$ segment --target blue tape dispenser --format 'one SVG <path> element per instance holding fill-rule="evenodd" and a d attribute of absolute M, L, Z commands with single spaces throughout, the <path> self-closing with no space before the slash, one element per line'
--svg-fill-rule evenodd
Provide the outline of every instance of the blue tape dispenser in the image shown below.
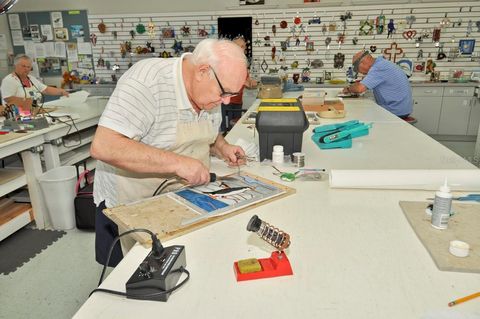
<path fill-rule="evenodd" d="M 313 130 L 312 140 L 322 149 L 347 148 L 352 148 L 352 139 L 357 137 L 364 136 L 369 134 L 369 130 L 372 126 L 372 123 L 366 124 L 356 120 L 346 122 L 342 123 L 325 125 L 317 127 Z"/>

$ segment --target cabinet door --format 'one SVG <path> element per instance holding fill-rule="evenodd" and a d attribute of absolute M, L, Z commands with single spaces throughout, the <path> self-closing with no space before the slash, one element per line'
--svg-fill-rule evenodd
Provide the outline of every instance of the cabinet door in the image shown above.
<path fill-rule="evenodd" d="M 472 107 L 468 126 L 467 135 L 477 135 L 479 129 L 480 121 L 480 100 L 477 98 L 472 98 Z"/>
<path fill-rule="evenodd" d="M 413 98 L 413 111 L 412 116 L 417 119 L 417 123 L 413 124 L 420 130 L 427 134 L 437 134 L 439 122 L 442 101 L 442 97 L 417 96 Z"/>
<path fill-rule="evenodd" d="M 443 97 L 442 107 L 441 112 L 439 125 L 438 130 L 438 134 L 445 135 L 466 135 L 468 126 L 471 109 L 471 97 Z"/>

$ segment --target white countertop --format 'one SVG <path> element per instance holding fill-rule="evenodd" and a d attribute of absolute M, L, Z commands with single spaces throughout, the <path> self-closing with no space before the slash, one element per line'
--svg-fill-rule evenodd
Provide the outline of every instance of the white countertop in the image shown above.
<path fill-rule="evenodd" d="M 164 243 L 164 245 L 180 244 L 186 246 L 187 268 L 191 273 L 191 280 L 171 296 L 167 303 L 132 300 L 123 297 L 99 293 L 92 295 L 76 314 L 74 318 L 128 318 L 132 317 L 209 318 L 244 318 L 251 316 L 258 318 L 441 318 L 466 318 L 480 316 L 480 302 L 474 300 L 449 309 L 447 303 L 454 299 L 476 292 L 480 286 L 480 274 L 474 274 L 439 271 L 409 225 L 398 204 L 400 200 L 425 200 L 432 192 L 412 191 L 331 189 L 325 179 L 319 182 L 295 181 L 287 184 L 296 189 L 296 194 L 272 202 L 244 213 Z M 474 168 L 471 164 L 416 129 L 366 99 L 345 100 L 348 117 L 336 121 L 355 119 L 374 123 L 370 135 L 354 139 L 353 149 L 335 150 L 321 150 L 310 141 L 311 127 L 305 133 L 303 143 L 308 167 L 339 168 Z M 236 282 L 233 270 L 233 261 L 248 258 L 267 258 L 273 249 L 252 233 L 246 231 L 247 222 L 253 214 L 289 233 L 292 243 L 286 252 L 293 268 L 293 276 L 242 282 Z M 102 284 L 103 288 L 125 291 L 125 283 L 149 251 L 141 246 L 135 246 Z M 244 125 L 236 125 L 227 138 L 233 142 L 239 137 L 255 141 L 253 130 Z M 270 167 L 256 163 L 243 170 L 280 182 Z M 212 171 L 233 171 L 216 160 Z M 324 120 L 325 124 L 335 120 Z"/>

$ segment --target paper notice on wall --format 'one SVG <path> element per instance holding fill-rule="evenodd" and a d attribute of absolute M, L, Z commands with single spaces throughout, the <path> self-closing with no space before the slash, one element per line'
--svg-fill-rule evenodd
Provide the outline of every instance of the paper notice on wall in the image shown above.
<path fill-rule="evenodd" d="M 43 43 L 34 43 L 34 49 L 36 58 L 45 58 L 46 56 L 45 47 Z"/>
<path fill-rule="evenodd" d="M 92 53 L 91 43 L 89 42 L 79 42 L 77 43 L 78 47 L 78 54 L 91 55 Z"/>
<path fill-rule="evenodd" d="M 24 44 L 25 50 L 25 54 L 31 58 L 34 59 L 36 58 L 35 51 L 35 43 L 32 41 L 25 41 Z"/>
<path fill-rule="evenodd" d="M 33 64 L 32 62 L 32 70 L 31 74 L 36 77 L 39 77 L 39 69 L 38 64 L 34 62 Z"/>
<path fill-rule="evenodd" d="M 22 46 L 24 45 L 24 41 L 23 37 L 22 30 L 12 30 L 11 32 L 13 45 L 16 46 Z"/>
<path fill-rule="evenodd" d="M 60 12 L 51 12 L 51 19 L 53 26 L 53 28 L 63 28 L 63 20 L 62 13 Z"/>
<path fill-rule="evenodd" d="M 45 52 L 46 57 L 55 57 L 55 53 L 54 42 L 44 42 Z"/>
<path fill-rule="evenodd" d="M 12 30 L 17 29 L 21 29 L 21 25 L 19 15 L 17 14 L 9 14 L 8 17 L 9 17 L 10 29 Z"/>
<path fill-rule="evenodd" d="M 7 41 L 6 34 L 0 34 L 0 51 L 8 50 L 7 49 Z"/>
<path fill-rule="evenodd" d="M 75 43 L 68 43 L 67 46 L 67 56 L 69 63 L 76 62 L 80 61 L 79 60 L 78 57 L 77 44 Z"/>
<path fill-rule="evenodd" d="M 56 42 L 54 43 L 54 47 L 55 53 L 53 54 L 57 57 L 64 58 L 66 58 L 66 46 L 64 42 Z"/>
<path fill-rule="evenodd" d="M 45 36 L 47 41 L 52 41 L 53 39 L 53 33 L 52 26 L 50 25 L 41 25 L 41 30 L 42 36 Z"/>

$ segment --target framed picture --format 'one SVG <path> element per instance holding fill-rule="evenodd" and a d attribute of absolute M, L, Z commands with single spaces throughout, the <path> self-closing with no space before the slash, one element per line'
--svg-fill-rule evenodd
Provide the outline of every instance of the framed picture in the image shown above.
<path fill-rule="evenodd" d="M 325 71 L 324 72 L 324 80 L 327 81 L 331 80 L 332 79 L 331 74 L 331 72 Z"/>
<path fill-rule="evenodd" d="M 475 45 L 475 40 L 473 39 L 463 39 L 459 41 L 459 50 L 461 54 L 469 55 L 473 53 Z"/>
<path fill-rule="evenodd" d="M 54 31 L 55 40 L 58 41 L 68 41 L 69 37 L 68 34 L 68 30 L 65 28 L 55 28 Z"/>

